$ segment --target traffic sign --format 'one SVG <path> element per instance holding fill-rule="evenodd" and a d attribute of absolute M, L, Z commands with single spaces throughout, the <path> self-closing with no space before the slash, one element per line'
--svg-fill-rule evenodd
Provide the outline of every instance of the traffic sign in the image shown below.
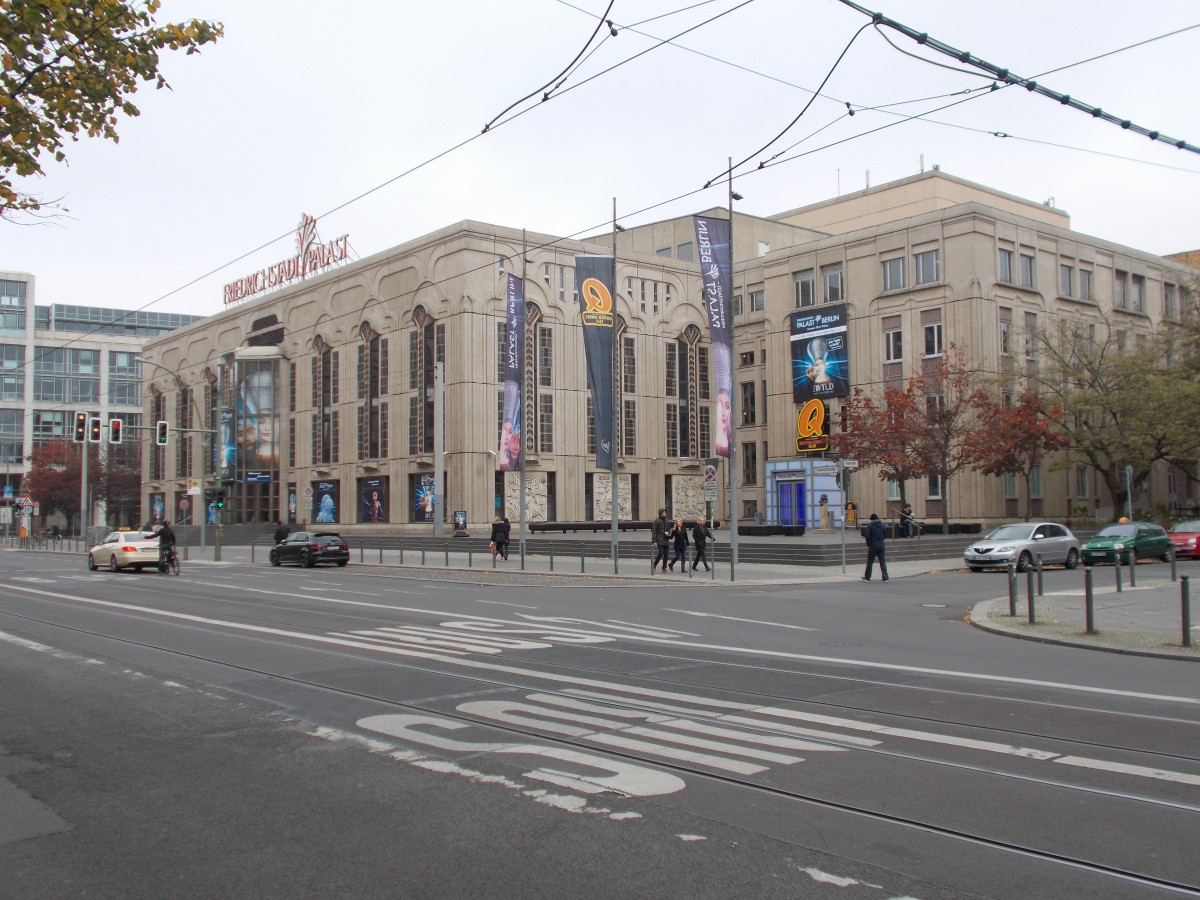
<path fill-rule="evenodd" d="M 304 488 L 303 495 L 307 498 L 311 498 L 313 495 L 313 488 L 310 486 Z"/>
<path fill-rule="evenodd" d="M 194 496 L 199 496 L 201 492 L 201 483 L 199 479 L 192 478 L 188 480 L 187 494 Z"/>
<path fill-rule="evenodd" d="M 718 500 L 718 485 L 716 481 L 704 481 L 704 498 L 706 502 L 712 502 Z"/>
<path fill-rule="evenodd" d="M 713 482 L 716 480 L 717 470 L 715 465 L 708 465 L 705 467 L 704 476 L 706 482 Z"/>
<path fill-rule="evenodd" d="M 841 462 L 842 468 L 850 470 L 858 468 L 860 464 L 858 460 L 854 459 L 843 459 Z"/>

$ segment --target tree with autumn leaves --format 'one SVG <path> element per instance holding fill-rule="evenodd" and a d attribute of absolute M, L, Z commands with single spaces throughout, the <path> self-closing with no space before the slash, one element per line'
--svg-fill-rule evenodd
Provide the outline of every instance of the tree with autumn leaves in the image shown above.
<path fill-rule="evenodd" d="M 20 188 L 17 180 L 43 175 L 43 161 L 66 162 L 65 142 L 84 136 L 118 141 L 118 117 L 140 115 L 131 99 L 141 83 L 153 83 L 157 89 L 170 88 L 159 69 L 161 50 L 184 51 L 189 55 L 222 36 L 221 24 L 195 19 L 178 23 L 155 23 L 161 0 L 90 0 L 86 3 L 75 0 L 0 0 L 0 219 L 41 210 L 46 202 Z"/>
<path fill-rule="evenodd" d="M 31 467 L 22 482 L 22 488 L 40 506 L 43 516 L 61 512 L 73 521 L 80 511 L 82 479 L 82 462 L 81 447 L 87 449 L 89 494 L 93 503 L 100 502 L 105 506 L 106 519 L 112 523 L 132 522 L 137 520 L 140 509 L 140 471 L 136 462 L 124 463 L 105 459 L 100 452 L 100 445 L 91 443 L 77 443 L 67 440 L 55 440 L 35 447 L 30 457 Z"/>

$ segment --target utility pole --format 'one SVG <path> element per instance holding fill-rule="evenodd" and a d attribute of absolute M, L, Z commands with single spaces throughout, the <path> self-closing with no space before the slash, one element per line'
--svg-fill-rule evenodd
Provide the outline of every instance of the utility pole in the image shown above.
<path fill-rule="evenodd" d="M 435 538 L 442 538 L 444 534 L 443 512 L 444 502 L 443 494 L 444 466 L 444 362 L 436 362 L 434 372 L 434 498 L 433 508 L 434 524 L 433 534 Z"/>

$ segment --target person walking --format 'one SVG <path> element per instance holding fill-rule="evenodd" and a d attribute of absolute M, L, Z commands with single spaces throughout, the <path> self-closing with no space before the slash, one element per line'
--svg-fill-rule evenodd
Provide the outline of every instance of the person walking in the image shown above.
<path fill-rule="evenodd" d="M 496 517 L 492 525 L 490 540 L 490 548 L 494 564 L 498 554 L 502 558 L 506 558 L 507 533 L 504 521 L 502 517 Z"/>
<path fill-rule="evenodd" d="M 885 557 L 885 540 L 886 530 L 883 523 L 876 514 L 872 513 L 868 524 L 865 529 L 865 537 L 868 550 L 866 568 L 863 580 L 869 582 L 871 579 L 874 562 L 878 559 L 882 580 L 886 583 L 889 579 Z"/>
<path fill-rule="evenodd" d="M 705 516 L 701 516 L 692 530 L 692 541 L 695 547 L 691 568 L 694 572 L 702 559 L 705 571 L 711 571 L 706 553 L 707 542 L 714 539 L 713 534 L 707 524 Z"/>
<path fill-rule="evenodd" d="M 689 538 L 683 519 L 679 517 L 675 519 L 674 526 L 671 533 L 673 541 L 674 556 L 668 567 L 673 571 L 676 562 L 680 563 L 680 573 L 684 575 L 687 571 Z"/>
<path fill-rule="evenodd" d="M 168 521 L 164 519 L 160 528 L 157 533 L 157 537 L 159 542 L 159 569 L 160 573 L 166 573 L 168 570 L 168 564 L 170 555 L 174 548 L 176 540 L 175 534 Z"/>
<path fill-rule="evenodd" d="M 668 558 L 672 528 L 671 524 L 667 518 L 667 510 L 662 508 L 651 526 L 651 542 L 655 552 L 652 562 L 651 572 L 653 576 L 660 564 L 662 572 L 668 572 Z"/>
<path fill-rule="evenodd" d="M 56 524 L 52 526 L 50 537 L 55 547 L 56 547 L 61 543 L 62 535 L 60 527 Z"/>
<path fill-rule="evenodd" d="M 504 537 L 502 549 L 502 557 L 504 561 L 508 561 L 509 557 L 509 549 L 511 538 L 511 524 L 507 516 L 503 516 L 502 520 L 504 528 Z"/>
<path fill-rule="evenodd" d="M 281 543 L 286 540 L 289 533 L 288 527 L 282 524 L 281 520 L 277 520 L 273 536 L 274 542 L 277 544 Z"/>

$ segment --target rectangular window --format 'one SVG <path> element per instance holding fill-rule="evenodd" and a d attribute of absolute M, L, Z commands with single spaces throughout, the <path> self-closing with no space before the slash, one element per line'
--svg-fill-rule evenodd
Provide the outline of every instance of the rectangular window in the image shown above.
<path fill-rule="evenodd" d="M 710 390 L 710 380 L 709 347 L 702 346 L 697 348 L 697 367 L 698 395 L 699 399 L 704 400 L 710 399 L 711 395 Z"/>
<path fill-rule="evenodd" d="M 741 352 L 739 355 L 739 367 L 754 366 L 755 358 L 755 350 Z"/>
<path fill-rule="evenodd" d="M 927 499 L 940 499 L 942 496 L 942 485 L 940 475 L 933 474 L 927 477 Z"/>
<path fill-rule="evenodd" d="M 538 327 L 538 386 L 548 387 L 552 385 L 552 330 L 547 327 Z"/>
<path fill-rule="evenodd" d="M 742 454 L 742 482 L 746 485 L 753 485 L 757 484 L 757 446 L 756 442 L 743 442 L 741 446 Z"/>
<path fill-rule="evenodd" d="M 893 259 L 882 261 L 883 283 L 883 292 L 903 289 L 905 285 L 905 256 Z"/>
<path fill-rule="evenodd" d="M 1012 349 L 1012 325 L 1011 321 L 1001 320 L 999 324 L 1000 348 L 1000 353 L 1005 356 L 1011 355 Z"/>
<path fill-rule="evenodd" d="M 923 325 L 924 341 L 924 355 L 928 357 L 942 356 L 943 352 L 943 337 L 942 322 Z"/>
<path fill-rule="evenodd" d="M 753 425 L 757 423 L 756 406 L 756 382 L 743 382 L 741 385 L 741 421 L 742 425 Z"/>
<path fill-rule="evenodd" d="M 1175 319 L 1177 315 L 1176 306 L 1176 289 L 1175 285 L 1168 283 L 1164 283 L 1163 288 L 1163 317 L 1169 319 Z"/>
<path fill-rule="evenodd" d="M 1093 299 L 1093 292 L 1092 287 L 1093 279 L 1091 270 L 1080 268 L 1078 273 L 1079 291 L 1079 299 L 1089 301 Z"/>
<path fill-rule="evenodd" d="M 496 378 L 497 382 L 501 383 L 505 382 L 506 359 L 507 349 L 506 345 L 507 327 L 507 323 L 504 319 L 497 323 L 496 338 L 496 355 L 497 361 Z"/>
<path fill-rule="evenodd" d="M 1144 276 L 1138 275 L 1133 275 L 1131 281 L 1131 288 L 1130 305 L 1132 311 L 1140 313 L 1144 311 L 1145 307 L 1144 301 L 1146 284 Z"/>
<path fill-rule="evenodd" d="M 1037 356 L 1038 333 L 1037 317 L 1036 313 L 1025 313 L 1024 332 L 1025 354 L 1027 358 L 1033 358 Z"/>
<path fill-rule="evenodd" d="M 1005 499 L 1015 499 L 1018 497 L 1017 486 L 1017 479 L 1015 473 L 1007 472 L 1002 475 L 1004 494 Z"/>
<path fill-rule="evenodd" d="M 1035 258 L 1033 255 L 1021 253 L 1019 261 L 1020 265 L 1020 286 L 1026 288 L 1032 289 L 1036 287 L 1035 276 Z"/>
<path fill-rule="evenodd" d="M 890 330 L 884 332 L 885 345 L 885 362 L 900 362 L 903 358 L 903 339 L 902 330 L 898 329 Z"/>
<path fill-rule="evenodd" d="M 678 376 L 677 353 L 678 347 L 675 341 L 670 341 L 666 345 L 665 380 L 666 396 L 673 398 L 678 396 Z"/>
<path fill-rule="evenodd" d="M 742 294 L 734 294 L 732 298 L 732 302 L 731 306 L 733 316 L 740 316 L 743 311 Z"/>
<path fill-rule="evenodd" d="M 414 396 L 409 399 L 409 455 L 420 455 L 423 451 L 423 408 L 422 397 Z"/>
<path fill-rule="evenodd" d="M 23 422 L 24 414 L 22 410 L 10 409 L 0 409 L 0 462 L 6 466 L 22 464 L 24 454 L 23 441 Z"/>
<path fill-rule="evenodd" d="M 823 303 L 840 303 L 844 298 L 843 268 L 841 263 L 821 267 L 821 271 L 823 287 Z"/>
<path fill-rule="evenodd" d="M 636 400 L 626 399 L 623 403 L 623 456 L 637 456 L 637 407 Z"/>
<path fill-rule="evenodd" d="M 901 498 L 900 481 L 891 478 L 888 482 L 888 501 L 899 501 Z"/>
<path fill-rule="evenodd" d="M 554 416 L 554 399 L 552 393 L 540 393 L 538 397 L 539 419 L 539 452 L 549 454 L 554 452 L 553 432 Z"/>
<path fill-rule="evenodd" d="M 656 251 L 656 255 L 660 257 L 670 258 L 672 255 L 672 247 L 666 247 L 664 248 L 660 248 Z"/>
<path fill-rule="evenodd" d="M 678 405 L 674 403 L 666 403 L 666 457 L 676 459 L 679 455 L 679 436 Z"/>
<path fill-rule="evenodd" d="M 750 303 L 750 312 L 765 311 L 765 290 L 758 290 L 756 291 L 751 291 L 749 295 Z"/>
<path fill-rule="evenodd" d="M 693 244 L 689 242 L 677 246 L 676 257 L 681 261 L 693 261 Z"/>
<path fill-rule="evenodd" d="M 815 286 L 814 271 L 812 268 L 795 273 L 795 307 L 800 308 L 815 305 Z"/>
<path fill-rule="evenodd" d="M 1118 309 L 1127 309 L 1128 305 L 1128 293 L 1129 289 L 1128 282 L 1129 277 L 1128 273 L 1120 270 L 1115 270 L 1113 288 L 1114 307 Z"/>
<path fill-rule="evenodd" d="M 712 439 L 711 426 L 711 409 L 708 405 L 699 407 L 698 413 L 699 435 L 699 444 L 698 457 L 705 459 L 711 456 Z"/>
<path fill-rule="evenodd" d="M 1013 283 L 1013 260 L 1014 254 L 1012 250 L 1000 248 L 998 252 L 998 268 L 997 277 L 1000 282 Z"/>
<path fill-rule="evenodd" d="M 634 338 L 628 336 L 623 338 L 623 389 L 625 393 L 633 394 L 637 392 L 636 363 L 636 346 Z"/>
<path fill-rule="evenodd" d="M 593 404 L 591 397 L 587 395 L 586 400 L 586 451 L 589 456 L 594 456 L 596 449 L 596 427 Z"/>
<path fill-rule="evenodd" d="M 652 283 L 652 313 L 659 313 L 659 292 L 660 284 L 656 281 Z"/>
<path fill-rule="evenodd" d="M 293 416 L 289 421 L 288 446 L 288 461 L 289 467 L 294 468 L 297 466 L 297 424 L 296 420 Z"/>
<path fill-rule="evenodd" d="M 914 255 L 916 285 L 920 285 L 937 283 L 940 279 L 940 249 L 931 249 Z"/>
<path fill-rule="evenodd" d="M 640 311 L 644 313 L 646 312 L 646 280 L 640 280 L 640 286 L 639 303 Z"/>
<path fill-rule="evenodd" d="M 1060 296 L 1069 298 L 1073 296 L 1074 280 L 1074 268 L 1066 264 L 1060 264 L 1059 269 L 1059 294 Z"/>
<path fill-rule="evenodd" d="M 1075 497 L 1078 499 L 1085 499 L 1089 497 L 1088 482 L 1088 468 L 1083 466 L 1078 466 L 1075 470 Z"/>
<path fill-rule="evenodd" d="M 1040 470 L 1040 465 L 1033 465 L 1029 471 L 1029 489 L 1031 498 L 1042 498 L 1042 493 Z"/>

